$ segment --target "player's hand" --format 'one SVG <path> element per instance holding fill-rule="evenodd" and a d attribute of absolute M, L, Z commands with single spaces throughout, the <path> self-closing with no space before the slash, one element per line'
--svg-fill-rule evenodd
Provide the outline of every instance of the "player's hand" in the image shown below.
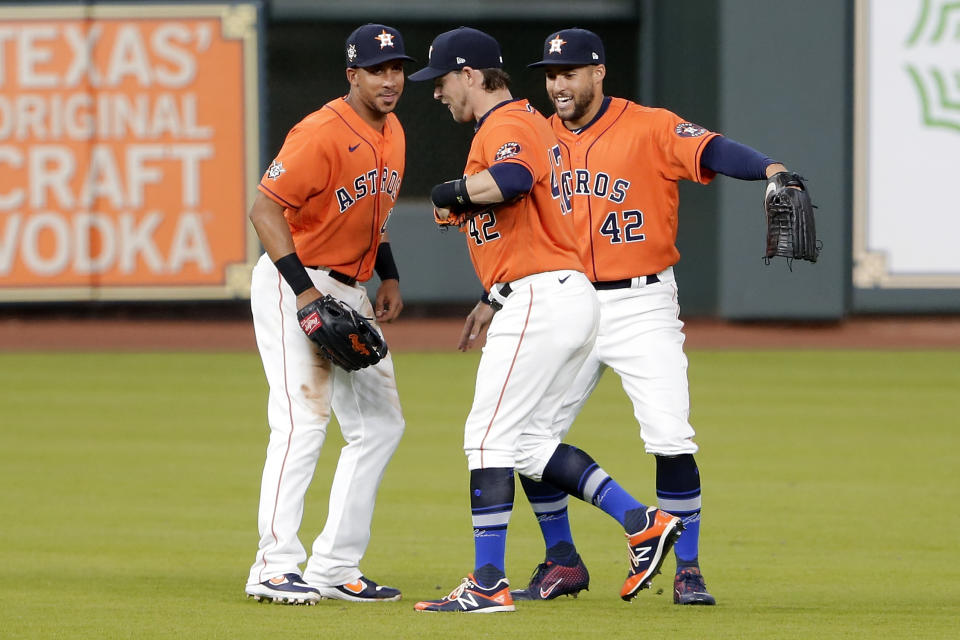
<path fill-rule="evenodd" d="M 324 296 L 315 287 L 311 287 L 298 294 L 296 300 L 296 306 L 298 310 L 303 308 L 310 303 Z"/>
<path fill-rule="evenodd" d="M 375 301 L 375 313 L 377 321 L 383 323 L 388 323 L 397 318 L 403 307 L 403 304 L 399 289 L 399 281 L 395 279 L 388 279 L 383 281 L 378 289 Z"/>
<path fill-rule="evenodd" d="M 488 304 L 481 301 L 474 308 L 467 317 L 459 340 L 458 349 L 464 353 L 473 347 L 481 336 L 485 336 L 487 330 L 495 312 L 493 308 Z"/>

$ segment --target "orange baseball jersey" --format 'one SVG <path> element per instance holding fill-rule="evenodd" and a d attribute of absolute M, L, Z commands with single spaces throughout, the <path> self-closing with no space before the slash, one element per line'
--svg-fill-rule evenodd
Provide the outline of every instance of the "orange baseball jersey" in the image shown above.
<path fill-rule="evenodd" d="M 530 192 L 517 200 L 497 206 L 474 217 L 460 229 L 466 234 L 469 252 L 477 274 L 486 290 L 496 283 L 509 282 L 531 274 L 564 269 L 583 270 L 576 248 L 575 231 L 568 198 L 563 194 L 559 180 L 564 168 L 561 151 L 546 119 L 524 99 L 517 99 L 496 107 L 481 120 L 471 146 L 464 172 L 465 176 L 476 174 L 499 162 L 514 162 L 525 166 L 533 176 L 533 186 Z"/>
<path fill-rule="evenodd" d="M 678 262 L 680 255 L 675 245 L 678 225 L 678 180 L 686 179 L 707 185 L 716 174 L 700 167 L 700 157 L 708 141 L 719 135 L 682 119 L 668 110 L 645 107 L 624 99 L 611 98 L 605 113 L 578 134 L 569 131 L 555 114 L 550 120 L 571 170 L 562 181 L 572 200 L 581 257 L 587 276 L 593 281 L 610 281 L 657 273 Z"/>
<path fill-rule="evenodd" d="M 280 151 L 265 173 L 258 187 L 260 191 L 285 208 L 284 213 L 292 234 L 297 254 L 304 265 L 329 267 L 364 282 L 372 276 L 377 249 L 398 194 L 405 168 L 405 136 L 398 119 L 392 114 L 388 114 L 382 133 L 374 130 L 340 97 L 328 103 L 299 122 L 288 134 Z"/>

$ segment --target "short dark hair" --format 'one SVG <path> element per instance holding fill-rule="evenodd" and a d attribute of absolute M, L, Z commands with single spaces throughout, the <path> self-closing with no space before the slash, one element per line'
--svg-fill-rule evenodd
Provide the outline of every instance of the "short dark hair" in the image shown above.
<path fill-rule="evenodd" d="M 509 89 L 511 80 L 509 74 L 504 70 L 500 68 L 486 68 L 480 70 L 483 76 L 482 88 L 487 91 L 493 91 L 501 89 Z"/>

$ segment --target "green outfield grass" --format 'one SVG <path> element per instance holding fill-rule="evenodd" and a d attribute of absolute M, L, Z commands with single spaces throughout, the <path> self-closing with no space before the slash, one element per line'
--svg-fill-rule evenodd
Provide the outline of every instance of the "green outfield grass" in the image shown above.
<path fill-rule="evenodd" d="M 408 430 L 386 477 L 363 570 L 374 579 L 403 589 L 403 602 L 360 606 L 326 600 L 314 608 L 265 605 L 243 598 L 243 585 L 255 551 L 257 495 L 266 441 L 265 384 L 257 354 L 1 354 L 0 362 L 0 638 L 470 638 L 956 638 L 960 616 L 960 352 L 693 351 L 690 376 L 704 494 L 702 565 L 718 607 L 678 608 L 670 600 L 673 558 L 652 588 L 627 605 L 617 595 L 628 564 L 622 533 L 614 521 L 580 502 L 572 506 L 576 542 L 592 574 L 591 589 L 576 600 L 518 604 L 516 613 L 485 616 L 417 614 L 412 602 L 445 595 L 472 566 L 472 542 L 461 431 L 473 391 L 476 354 L 397 354 L 396 363 Z M 628 404 L 615 376 L 609 372 L 572 431 L 570 441 L 584 448 L 641 500 L 654 501 L 652 457 L 644 455 Z M 526 499 L 518 494 L 508 547 L 508 574 L 514 585 L 524 584 L 543 551 Z M 308 501 L 301 537 L 308 545 L 322 527 L 332 468 L 342 440 L 332 427 Z"/>

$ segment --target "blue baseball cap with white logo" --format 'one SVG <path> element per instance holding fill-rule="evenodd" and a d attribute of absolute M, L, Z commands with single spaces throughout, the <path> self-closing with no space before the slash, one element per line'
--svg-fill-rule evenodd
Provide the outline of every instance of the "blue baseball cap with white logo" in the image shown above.
<path fill-rule="evenodd" d="M 406 56 L 403 39 L 398 30 L 382 24 L 366 24 L 353 31 L 347 39 L 345 45 L 346 67 L 371 67 L 387 61 L 397 59 L 414 61 L 413 57 Z"/>
<path fill-rule="evenodd" d="M 479 30 L 467 27 L 461 27 L 442 33 L 433 40 L 428 55 L 428 66 L 408 76 L 411 81 L 420 81 L 433 79 L 442 76 L 451 71 L 456 71 L 468 66 L 477 69 L 502 68 L 503 62 L 499 43 L 491 36 Z"/>
<path fill-rule="evenodd" d="M 588 30 L 577 28 L 571 28 L 556 32 L 547 37 L 544 44 L 543 60 L 527 65 L 531 68 L 553 65 L 574 66 L 605 64 L 605 54 L 603 44 L 599 36 Z"/>

